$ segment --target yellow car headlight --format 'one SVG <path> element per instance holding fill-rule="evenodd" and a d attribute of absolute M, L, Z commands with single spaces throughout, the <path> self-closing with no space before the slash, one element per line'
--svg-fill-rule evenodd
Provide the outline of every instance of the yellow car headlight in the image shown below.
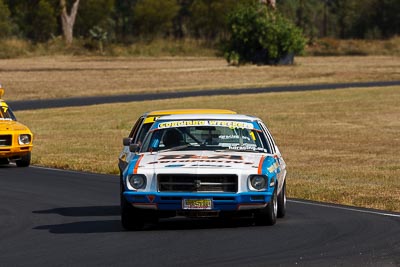
<path fill-rule="evenodd" d="M 21 134 L 20 136 L 19 134 L 18 141 L 19 145 L 27 145 L 31 143 L 31 135 L 27 134 Z"/>

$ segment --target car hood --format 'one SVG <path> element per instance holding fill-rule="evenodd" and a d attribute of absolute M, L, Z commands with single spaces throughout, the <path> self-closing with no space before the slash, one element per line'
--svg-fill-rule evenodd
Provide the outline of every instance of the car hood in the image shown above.
<path fill-rule="evenodd" d="M 0 120 L 0 132 L 5 131 L 29 131 L 28 127 L 16 121 L 6 120 Z"/>
<path fill-rule="evenodd" d="M 209 172 L 218 173 L 236 173 L 240 170 L 241 171 L 248 170 L 257 171 L 262 157 L 266 155 L 262 153 L 249 153 L 225 151 L 221 152 L 213 151 L 173 151 L 169 152 L 164 152 L 144 154 L 139 163 L 139 168 L 146 169 L 155 173 L 211 173 Z"/>

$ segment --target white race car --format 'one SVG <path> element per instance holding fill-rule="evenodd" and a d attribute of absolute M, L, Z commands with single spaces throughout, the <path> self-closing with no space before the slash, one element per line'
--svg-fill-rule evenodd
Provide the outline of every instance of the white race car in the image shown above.
<path fill-rule="evenodd" d="M 122 175 L 120 195 L 121 201 L 121 219 L 123 227 L 128 230 L 141 230 L 146 222 L 156 222 L 158 218 L 175 216 L 204 217 L 243 215 L 252 215 L 256 223 L 262 225 L 272 225 L 276 223 L 276 218 L 285 216 L 286 209 L 286 164 L 267 127 L 259 118 L 245 115 L 230 114 L 165 115 L 154 122 L 144 140 L 139 152 L 130 158 Z M 137 152 L 137 146 L 132 145 L 132 152 Z"/>

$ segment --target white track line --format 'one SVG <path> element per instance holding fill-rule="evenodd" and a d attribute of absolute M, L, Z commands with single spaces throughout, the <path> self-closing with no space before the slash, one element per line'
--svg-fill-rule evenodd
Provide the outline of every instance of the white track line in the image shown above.
<path fill-rule="evenodd" d="M 286 200 L 289 202 L 297 203 L 302 204 L 316 206 L 331 208 L 357 212 L 385 216 L 391 217 L 395 217 L 400 218 L 400 214 L 395 214 L 382 212 L 369 210 L 362 210 L 354 208 L 346 207 L 339 206 L 326 204 L 301 201 L 297 200 Z"/>

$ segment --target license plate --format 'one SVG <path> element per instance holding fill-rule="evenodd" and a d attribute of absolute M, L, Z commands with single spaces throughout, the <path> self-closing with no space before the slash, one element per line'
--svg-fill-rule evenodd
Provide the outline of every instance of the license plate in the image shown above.
<path fill-rule="evenodd" d="M 211 210 L 212 208 L 212 200 L 210 199 L 183 199 L 182 208 L 186 210 Z"/>

